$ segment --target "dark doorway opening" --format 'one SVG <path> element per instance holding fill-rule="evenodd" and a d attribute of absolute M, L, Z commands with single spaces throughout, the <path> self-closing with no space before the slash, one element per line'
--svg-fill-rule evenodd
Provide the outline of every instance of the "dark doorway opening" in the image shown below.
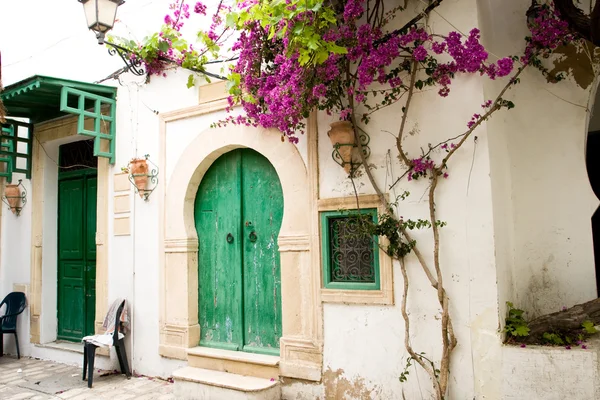
<path fill-rule="evenodd" d="M 591 186 L 597 198 L 600 199 L 600 131 L 594 131 L 588 133 L 586 152 L 586 165 Z M 592 216 L 592 228 L 594 252 L 596 279 L 598 297 L 600 297 L 600 206 Z"/>

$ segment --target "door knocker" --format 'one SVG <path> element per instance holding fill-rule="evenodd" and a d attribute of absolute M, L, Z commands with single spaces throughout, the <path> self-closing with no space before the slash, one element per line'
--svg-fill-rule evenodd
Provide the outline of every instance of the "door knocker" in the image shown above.
<path fill-rule="evenodd" d="M 257 238 L 256 232 L 254 231 L 252 231 L 249 235 L 249 240 L 252 242 L 256 242 Z"/>

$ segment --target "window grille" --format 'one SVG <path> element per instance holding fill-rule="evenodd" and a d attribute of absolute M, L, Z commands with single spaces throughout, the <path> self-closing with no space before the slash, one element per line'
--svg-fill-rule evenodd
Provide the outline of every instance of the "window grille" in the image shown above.
<path fill-rule="evenodd" d="M 368 232 L 377 217 L 377 209 L 366 209 L 341 212 L 321 212 L 322 247 L 324 286 L 328 288 L 373 290 L 379 289 L 379 253 L 377 237 Z"/>

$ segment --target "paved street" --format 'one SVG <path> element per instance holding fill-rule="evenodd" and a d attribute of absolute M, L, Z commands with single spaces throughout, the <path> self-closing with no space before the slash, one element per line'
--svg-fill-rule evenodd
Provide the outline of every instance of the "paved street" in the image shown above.
<path fill-rule="evenodd" d="M 176 398 L 172 395 L 173 384 L 162 380 L 139 377 L 133 377 L 128 381 L 124 375 L 95 371 L 92 390 L 87 388 L 87 382 L 81 379 L 81 369 L 77 367 L 23 357 L 19 360 L 8 356 L 0 357 L 0 400 L 46 400 L 50 399 L 55 400 L 63 399 L 76 400 L 124 400 L 128 399 L 151 400 L 172 400 Z"/>

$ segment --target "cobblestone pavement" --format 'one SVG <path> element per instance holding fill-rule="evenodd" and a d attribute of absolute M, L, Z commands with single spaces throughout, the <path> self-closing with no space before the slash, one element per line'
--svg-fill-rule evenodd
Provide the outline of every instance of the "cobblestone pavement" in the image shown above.
<path fill-rule="evenodd" d="M 128 381 L 124 375 L 106 374 L 95 371 L 92 390 L 87 388 L 87 382 L 81 379 L 81 368 L 73 366 L 23 357 L 19 360 L 5 355 L 0 360 L 0 400 L 19 400 L 23 399 L 32 400 L 59 400 L 63 399 L 76 400 L 125 400 L 129 399 L 150 400 L 176 400 L 172 393 L 173 384 L 162 380 L 139 377 L 133 377 Z"/>

